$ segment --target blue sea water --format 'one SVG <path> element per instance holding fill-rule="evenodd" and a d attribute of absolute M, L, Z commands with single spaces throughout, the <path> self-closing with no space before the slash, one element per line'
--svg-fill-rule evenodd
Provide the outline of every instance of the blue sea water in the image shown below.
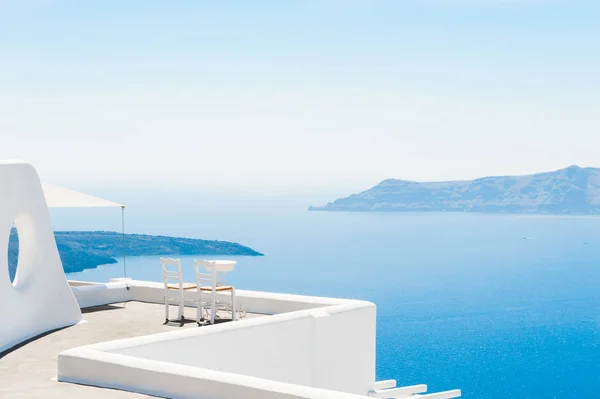
<path fill-rule="evenodd" d="M 461 388 L 465 398 L 600 398 L 600 218 L 464 214 L 332 213 L 308 212 L 299 206 L 239 207 L 226 205 L 175 211 L 161 218 L 141 213 L 131 215 L 130 231 L 210 238 L 237 241 L 265 253 L 265 257 L 238 257 L 238 268 L 227 279 L 240 288 L 314 295 L 358 298 L 372 301 L 378 306 L 377 345 L 377 379 L 395 378 L 402 385 L 426 383 L 432 391 Z M 160 268 L 156 256 L 127 259 L 129 278 L 160 281 Z M 69 275 L 73 279 L 103 281 L 123 275 L 122 263 Z M 181 257 L 191 279 L 193 257 Z"/>

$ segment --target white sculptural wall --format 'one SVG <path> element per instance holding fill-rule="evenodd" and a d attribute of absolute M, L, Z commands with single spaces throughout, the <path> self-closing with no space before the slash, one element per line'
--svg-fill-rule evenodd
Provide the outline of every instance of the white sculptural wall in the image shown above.
<path fill-rule="evenodd" d="M 81 310 L 68 284 L 58 252 L 40 180 L 35 169 L 29 164 L 18 161 L 0 161 L 0 319 L 2 323 L 0 330 L 0 353 L 26 340 L 51 330 L 75 324 L 81 320 Z M 13 284 L 9 279 L 7 258 L 10 229 L 14 222 L 19 234 L 19 257 L 16 275 Z"/>

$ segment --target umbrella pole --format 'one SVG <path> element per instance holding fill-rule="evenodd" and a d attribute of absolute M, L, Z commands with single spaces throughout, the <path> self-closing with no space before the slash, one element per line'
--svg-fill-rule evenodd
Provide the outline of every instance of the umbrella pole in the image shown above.
<path fill-rule="evenodd" d="M 124 213 L 125 209 L 125 205 L 121 206 L 122 214 L 122 248 L 123 268 L 126 286 L 126 289 L 129 290 L 130 288 L 128 284 L 127 274 L 126 263 L 126 257 L 125 236 L 125 217 Z"/>

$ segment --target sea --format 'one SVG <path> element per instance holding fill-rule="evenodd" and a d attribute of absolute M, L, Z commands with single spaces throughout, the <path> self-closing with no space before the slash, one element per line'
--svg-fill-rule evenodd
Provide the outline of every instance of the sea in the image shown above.
<path fill-rule="evenodd" d="M 227 257 L 239 261 L 236 270 L 227 277 L 229 282 L 242 289 L 361 299 L 377 304 L 377 379 L 397 379 L 399 386 L 425 383 L 433 391 L 461 388 L 464 398 L 600 398 L 600 217 L 500 215 L 453 213 L 350 213 L 308 212 L 302 201 L 262 200 L 198 203 L 181 199 L 170 206 L 149 205 L 143 201 L 126 211 L 126 230 L 133 232 L 236 241 L 263 253 L 264 257 Z M 56 229 L 120 229 L 120 210 L 62 211 L 51 214 Z M 132 257 L 126 259 L 128 278 L 162 281 L 158 257 Z M 124 275 L 123 262 L 68 275 L 72 279 L 104 282 Z M 192 256 L 181 256 L 187 279 L 192 279 Z"/>

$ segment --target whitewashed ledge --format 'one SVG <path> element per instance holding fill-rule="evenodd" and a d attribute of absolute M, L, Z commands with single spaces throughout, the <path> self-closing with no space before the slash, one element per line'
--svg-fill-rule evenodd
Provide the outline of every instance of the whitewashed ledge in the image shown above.
<path fill-rule="evenodd" d="M 163 303 L 163 283 L 135 280 L 113 279 L 108 283 L 93 283 L 69 280 L 69 284 L 81 308 L 131 301 L 136 301 L 152 303 Z M 328 306 L 356 303 L 375 305 L 364 301 L 285 294 L 243 290 L 236 289 L 236 296 L 243 304 L 245 310 L 251 313 L 271 315 Z M 186 300 L 195 298 L 195 291 L 183 291 Z M 217 293 L 217 299 L 228 299 L 228 294 Z"/>
<path fill-rule="evenodd" d="M 171 398 L 252 398 L 351 398 L 368 393 L 375 380 L 375 354 L 376 306 L 370 302 L 239 290 L 235 292 L 247 312 L 265 314 L 271 316 L 220 324 L 204 328 L 189 329 L 108 342 L 71 349 L 61 353 L 58 360 L 58 380 L 101 387 L 118 389 Z M 126 301 L 163 303 L 163 284 L 121 279 L 105 284 L 86 285 L 82 282 L 72 282 L 71 289 L 82 307 L 95 306 Z M 194 292 L 186 292 L 192 299 Z"/>
<path fill-rule="evenodd" d="M 83 346 L 60 353 L 58 361 L 58 381 L 116 389 L 168 398 L 244 399 L 250 398 L 276 399 L 354 399 L 367 397 L 448 399 L 460 397 L 460 390 L 426 394 L 426 385 L 396 388 L 396 381 L 375 382 L 376 306 L 365 301 L 236 290 L 236 295 L 248 313 L 269 315 L 205 327 L 180 330 Z M 70 281 L 71 288 L 82 308 L 129 301 L 163 303 L 163 283 L 116 279 L 104 284 Z M 184 292 L 192 300 L 195 292 Z"/>

